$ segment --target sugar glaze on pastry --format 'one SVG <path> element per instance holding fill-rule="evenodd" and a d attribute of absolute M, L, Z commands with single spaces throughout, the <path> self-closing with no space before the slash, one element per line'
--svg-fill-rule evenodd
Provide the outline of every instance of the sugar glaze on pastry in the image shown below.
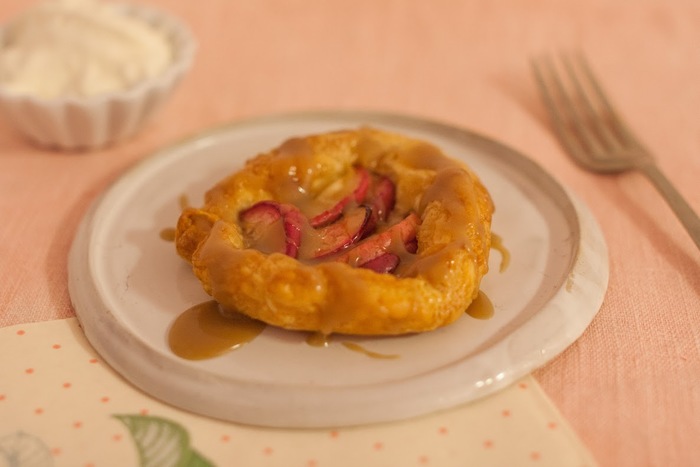
<path fill-rule="evenodd" d="M 263 322 L 286 329 L 362 335 L 394 335 L 428 331 L 455 322 L 478 295 L 481 280 L 487 272 L 491 237 L 490 225 L 494 207 L 486 188 L 466 164 L 447 156 L 427 142 L 370 127 L 292 138 L 274 149 L 250 159 L 241 170 L 225 178 L 207 192 L 202 208 L 184 208 L 178 221 L 175 240 L 178 253 L 191 264 L 205 291 L 225 309 L 235 310 Z"/>

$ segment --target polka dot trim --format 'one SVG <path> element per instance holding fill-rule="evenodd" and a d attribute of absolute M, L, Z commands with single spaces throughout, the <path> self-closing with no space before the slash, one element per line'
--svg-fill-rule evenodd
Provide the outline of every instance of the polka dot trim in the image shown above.
<path fill-rule="evenodd" d="M 576 440 L 558 413 L 539 403 L 544 398 L 535 380 L 529 377 L 477 403 L 387 426 L 375 426 L 295 432 L 291 439 L 287 430 L 263 430 L 232 425 L 183 412 L 152 399 L 124 384 L 90 348 L 74 324 L 63 324 L 65 335 L 55 331 L 57 323 L 51 323 L 52 332 L 42 332 L 40 327 L 9 328 L 4 336 L 17 337 L 0 339 L 17 358 L 7 367 L 12 377 L 0 387 L 0 420 L 5 414 L 24 413 L 29 435 L 41 434 L 40 442 L 49 443 L 46 452 L 59 459 L 62 464 L 84 467 L 112 462 L 128 463 L 136 454 L 129 429 L 115 420 L 115 415 L 162 418 L 182 428 L 189 434 L 192 448 L 215 465 L 225 465 L 233 452 L 241 452 L 252 462 L 300 467 L 342 467 L 392 465 L 423 467 L 440 467 L 456 459 L 471 459 L 477 465 L 586 465 L 590 459 L 582 458 L 574 446 Z M 568 447 L 566 456 L 578 458 L 579 462 L 561 462 L 561 446 Z M 354 464 L 337 456 L 344 452 L 353 452 Z M 57 427 L 50 436 L 44 434 L 49 424 Z M 474 438 L 476 422 L 481 435 Z M 518 443 L 511 443 L 517 435 Z"/>

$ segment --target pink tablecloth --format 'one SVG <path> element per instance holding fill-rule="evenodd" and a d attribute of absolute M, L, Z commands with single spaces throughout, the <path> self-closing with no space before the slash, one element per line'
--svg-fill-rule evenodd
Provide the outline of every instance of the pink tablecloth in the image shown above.
<path fill-rule="evenodd" d="M 700 458 L 700 273 L 700 253 L 648 181 L 635 174 L 606 177 L 583 172 L 569 161 L 552 135 L 530 73 L 528 59 L 537 54 L 582 47 L 632 126 L 658 156 L 658 162 L 695 209 L 700 212 L 700 55 L 700 4 L 693 0 L 484 1 L 265 0 L 256 2 L 156 0 L 149 2 L 180 15 L 190 25 L 200 45 L 194 69 L 156 120 L 134 140 L 111 149 L 83 154 L 56 153 L 33 147 L 3 122 L 0 131 L 0 327 L 74 316 L 67 291 L 66 255 L 77 226 L 91 201 L 129 166 L 161 147 L 207 127 L 250 116 L 309 109 L 372 109 L 420 115 L 470 128 L 506 143 L 540 163 L 587 204 L 601 225 L 610 251 L 610 285 L 603 307 L 583 337 L 559 357 L 534 375 L 602 466 L 690 466 Z M 27 7 L 25 1 L 5 0 L 0 7 L 0 21 Z"/>

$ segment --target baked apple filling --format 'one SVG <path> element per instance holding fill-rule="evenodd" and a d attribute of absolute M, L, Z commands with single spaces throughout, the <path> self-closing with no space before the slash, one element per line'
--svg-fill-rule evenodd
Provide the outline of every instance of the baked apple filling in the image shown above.
<path fill-rule="evenodd" d="M 341 192 L 348 192 L 328 208 L 310 217 L 295 205 L 273 200 L 260 201 L 239 213 L 239 221 L 246 246 L 267 253 L 282 253 L 308 263 L 323 261 L 341 261 L 353 266 L 367 268 L 380 273 L 391 273 L 395 271 L 406 252 L 415 253 L 417 249 L 416 234 L 420 219 L 413 212 L 392 226 L 388 221 L 395 205 L 395 186 L 389 178 L 370 173 L 366 168 L 358 166 L 354 168 L 355 177 L 348 177 L 352 183 L 351 187 L 341 183 Z"/>
<path fill-rule="evenodd" d="M 493 205 L 486 188 L 466 165 L 444 155 L 438 148 L 425 142 L 370 128 L 364 128 L 289 139 L 277 148 L 249 160 L 243 169 L 220 182 L 206 193 L 203 207 L 183 209 L 176 230 L 177 252 L 190 263 L 206 291 L 223 306 L 275 326 L 296 330 L 367 335 L 392 335 L 432 330 L 455 321 L 478 295 L 481 278 L 486 274 L 491 239 L 490 228 Z"/>

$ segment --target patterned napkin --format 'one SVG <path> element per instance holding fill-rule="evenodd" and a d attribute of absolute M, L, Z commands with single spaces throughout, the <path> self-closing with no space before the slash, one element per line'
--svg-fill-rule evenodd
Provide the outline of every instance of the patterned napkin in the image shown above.
<path fill-rule="evenodd" d="M 495 395 L 446 411 L 405 421 L 363 427 L 303 430 L 275 429 L 239 425 L 202 417 L 159 402 L 131 386 L 102 361 L 86 340 L 75 318 L 0 328 L 0 466 L 278 466 L 282 467 L 433 466 L 539 466 L 574 467 L 595 466 L 595 461 L 532 377 L 526 377 Z"/>

